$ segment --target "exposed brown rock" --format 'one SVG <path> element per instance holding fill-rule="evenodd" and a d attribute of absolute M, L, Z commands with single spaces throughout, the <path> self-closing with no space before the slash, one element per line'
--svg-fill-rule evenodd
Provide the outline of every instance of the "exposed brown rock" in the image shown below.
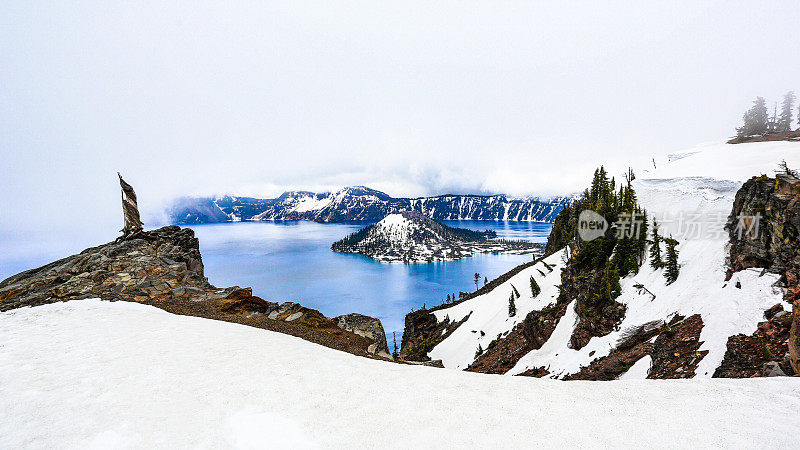
<path fill-rule="evenodd" d="M 654 347 L 650 340 L 663 330 L 663 321 L 654 321 L 631 330 L 622 338 L 616 348 L 611 351 L 607 356 L 596 359 L 587 366 L 582 368 L 578 373 L 566 376 L 564 380 L 614 380 L 624 373 L 640 359 L 652 353 Z"/>
<path fill-rule="evenodd" d="M 360 336 L 367 337 L 375 342 L 369 349 L 370 353 L 378 354 L 386 358 L 391 358 L 387 344 L 385 332 L 381 322 L 379 319 L 355 313 L 344 315 L 332 318 L 341 329 L 352 332 Z"/>
<path fill-rule="evenodd" d="M 312 309 L 293 303 L 278 304 L 253 296 L 250 288 L 233 287 L 221 289 L 210 284 L 205 277 L 198 242 L 191 229 L 169 226 L 160 229 L 138 233 L 132 237 L 85 250 L 80 253 L 16 275 L 0 282 L 0 311 L 62 301 L 90 298 L 99 298 L 110 301 L 129 301 L 152 305 L 173 313 L 233 322 L 285 333 L 333 348 L 364 356 L 374 357 L 375 340 L 339 328 L 337 322 Z"/>
<path fill-rule="evenodd" d="M 702 343 L 699 339 L 703 326 L 703 322 L 699 313 L 686 318 L 677 315 L 666 325 L 660 329 L 659 335 L 653 344 L 653 349 L 651 355 L 653 360 L 651 369 L 647 378 L 657 379 L 690 378 L 694 376 L 696 368 L 708 352 L 707 350 L 702 351 L 698 350 Z"/>
<path fill-rule="evenodd" d="M 784 299 L 793 305 L 792 320 L 787 344 L 790 357 L 789 362 L 793 373 L 800 373 L 800 180 L 791 173 L 779 173 L 773 178 L 764 175 L 748 180 L 737 193 L 727 227 L 731 241 L 730 256 L 730 273 L 751 267 L 762 268 L 781 275 L 786 288 Z M 757 233 L 739 229 L 740 218 L 749 217 L 760 217 Z M 782 363 L 782 356 L 774 362 Z M 728 343 L 739 344 L 736 340 Z"/>
<path fill-rule="evenodd" d="M 476 359 L 466 370 L 476 372 L 499 374 L 504 374 L 514 366 L 520 358 L 532 350 L 540 348 L 549 338 L 566 310 L 567 304 L 563 303 L 537 311 L 530 312 L 523 321 L 516 325 L 507 336 L 500 336 L 489 344 L 483 354 Z"/>
<path fill-rule="evenodd" d="M 447 318 L 439 323 L 432 312 L 442 307 L 430 309 L 423 309 L 407 314 L 405 318 L 405 325 L 399 355 L 400 359 L 406 361 L 415 361 L 422 362 L 431 360 L 428 354 L 435 346 L 449 336 L 468 319 L 469 315 L 456 323 Z"/>
<path fill-rule="evenodd" d="M 721 364 L 714 373 L 714 377 L 744 378 L 764 375 L 763 370 L 766 363 L 775 362 L 785 374 L 793 374 L 794 370 L 785 358 L 788 352 L 788 342 L 792 320 L 791 314 L 783 310 L 783 306 L 779 304 L 764 313 L 768 317 L 767 321 L 759 323 L 756 331 L 750 337 L 743 334 L 732 336 L 728 339 L 726 354 Z"/>
<path fill-rule="evenodd" d="M 602 276 L 602 269 L 578 269 L 569 264 L 562 272 L 559 302 L 564 302 L 574 298 L 576 305 L 576 311 L 578 315 L 578 322 L 570 339 L 571 348 L 578 350 L 585 346 L 592 337 L 604 336 L 613 331 L 625 316 L 626 308 L 620 303 L 613 301 L 603 304 L 595 304 L 593 296 L 600 288 Z"/>

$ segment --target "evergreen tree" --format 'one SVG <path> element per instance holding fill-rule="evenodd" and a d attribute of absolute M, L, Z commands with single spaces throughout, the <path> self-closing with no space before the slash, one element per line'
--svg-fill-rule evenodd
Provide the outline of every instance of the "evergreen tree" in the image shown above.
<path fill-rule="evenodd" d="M 488 281 L 487 277 L 484 277 L 483 285 L 486 286 L 486 285 L 488 282 Z"/>
<path fill-rule="evenodd" d="M 476 359 L 483 354 L 484 350 L 482 348 L 480 344 L 479 344 L 475 354 L 475 357 Z"/>
<path fill-rule="evenodd" d="M 513 292 L 512 292 L 509 298 L 508 311 L 509 317 L 514 317 L 516 314 L 515 297 Z"/>
<path fill-rule="evenodd" d="M 660 244 L 663 239 L 658 233 L 658 225 L 655 219 L 653 221 L 653 236 L 649 254 L 650 258 L 650 266 L 656 269 L 663 267 L 664 263 L 663 264 L 661 253 Z"/>
<path fill-rule="evenodd" d="M 476 285 L 476 289 L 477 291 L 478 287 L 480 275 L 479 273 L 475 273 L 474 276 L 474 284 Z"/>
<path fill-rule="evenodd" d="M 768 119 L 767 128 L 767 134 L 771 134 L 779 132 L 779 120 L 777 112 L 777 101 L 774 106 L 774 111 L 772 116 Z"/>
<path fill-rule="evenodd" d="M 620 277 L 616 267 L 612 264 L 608 264 L 604 272 L 601 282 L 601 286 L 599 294 L 597 296 L 598 299 L 597 304 L 602 305 L 611 302 L 621 294 L 621 287 L 619 281 Z"/>
<path fill-rule="evenodd" d="M 740 137 L 765 134 L 768 130 L 768 123 L 769 119 L 765 99 L 762 97 L 757 97 L 752 106 L 743 116 L 743 126 L 738 128 L 737 129 L 737 135 Z"/>
<path fill-rule="evenodd" d="M 399 354 L 396 341 L 396 334 L 397 333 L 393 332 L 393 346 L 394 348 L 393 353 L 392 355 L 394 359 L 398 359 L 399 355 Z"/>
<path fill-rule="evenodd" d="M 792 131 L 792 124 L 794 108 L 796 97 L 793 91 L 788 91 L 785 95 L 781 105 L 781 113 L 778 122 L 778 131 L 783 132 L 787 132 Z"/>
<path fill-rule="evenodd" d="M 678 241 L 671 237 L 664 240 L 666 245 L 666 259 L 665 266 L 666 268 L 664 274 L 667 285 L 671 284 L 676 281 L 679 275 L 678 256 L 678 252 L 676 248 Z"/>
<path fill-rule="evenodd" d="M 448 293 L 446 301 L 446 303 L 451 303 L 451 297 L 449 293 Z"/>
<path fill-rule="evenodd" d="M 532 295 L 533 298 L 537 297 L 541 291 L 540 287 L 532 275 L 530 278 L 530 284 Z"/>

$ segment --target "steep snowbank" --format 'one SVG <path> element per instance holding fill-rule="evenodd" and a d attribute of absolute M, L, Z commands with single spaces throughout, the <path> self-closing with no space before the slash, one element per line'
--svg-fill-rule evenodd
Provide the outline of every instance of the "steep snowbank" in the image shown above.
<path fill-rule="evenodd" d="M 596 337 L 580 350 L 572 350 L 568 344 L 577 320 L 573 304 L 569 307 L 550 338 L 542 347 L 527 354 L 507 374 L 514 375 L 535 367 L 545 367 L 554 379 L 575 373 L 596 359 L 608 355 L 626 331 L 654 320 L 668 321 L 677 314 L 685 316 L 701 314 L 704 325 L 700 338 L 703 343 L 699 350 L 708 352 L 696 370 L 696 377 L 711 377 L 723 358 L 728 337 L 737 333 L 751 334 L 763 317 L 763 310 L 782 302 L 783 290 L 773 286 L 779 277 L 752 269 L 735 273 L 730 282 L 725 282 L 728 235 L 724 229 L 736 192 L 745 180 L 761 174 L 773 174 L 781 160 L 786 160 L 790 167 L 800 167 L 800 142 L 766 142 L 736 145 L 722 144 L 707 145 L 655 160 L 655 167 L 637 171 L 639 178 L 633 183 L 639 200 L 651 216 L 659 221 L 662 235 L 672 235 L 679 240 L 680 278 L 669 287 L 664 284 L 663 270 L 653 270 L 646 260 L 638 274 L 622 280 L 622 295 L 616 300 L 627 306 L 626 316 L 617 330 L 603 337 Z M 506 310 L 501 300 L 508 298 L 507 289 L 500 289 L 496 299 L 489 301 L 477 298 L 458 306 L 437 311 L 436 319 L 462 317 L 465 309 L 477 309 L 474 305 L 481 305 L 481 311 L 429 353 L 433 359 L 443 358 L 445 366 L 462 369 L 472 362 L 478 342 L 486 343 L 466 334 L 473 330 L 486 330 L 485 342 L 493 340 L 499 328 L 493 316 L 502 316 Z M 645 286 L 656 298 L 636 288 L 638 284 Z M 628 376 L 647 376 L 646 370 L 638 370 Z M 560 279 L 554 275 L 554 281 L 548 280 L 547 286 L 560 284 Z"/>
<path fill-rule="evenodd" d="M 469 319 L 443 341 L 433 348 L 429 354 L 432 359 L 441 359 L 446 368 L 465 369 L 475 358 L 475 354 L 479 345 L 484 349 L 499 335 L 506 335 L 533 310 L 539 310 L 556 301 L 561 269 L 564 265 L 562 258 L 563 252 L 558 252 L 538 263 L 521 271 L 508 280 L 486 294 L 475 297 L 449 308 L 438 310 L 433 313 L 439 322 L 447 318 L 453 322 L 458 322 L 469 315 Z M 509 297 L 515 289 L 519 294 L 519 298 L 515 299 L 516 315 L 510 318 L 508 313 Z M 532 295 L 530 280 L 531 276 L 535 279 L 541 291 L 534 299 Z"/>
<path fill-rule="evenodd" d="M 371 447 L 375 448 L 444 447 L 636 447 L 661 448 L 690 447 L 746 447 L 763 442 L 779 448 L 792 448 L 800 428 L 796 421 L 775 419 L 793 417 L 800 408 L 800 379 L 771 379 L 670 381 L 571 382 L 567 383 L 519 377 L 500 377 L 423 367 L 398 365 L 356 357 L 285 335 L 229 323 L 169 314 L 155 308 L 132 303 L 83 300 L 0 313 L 0 441 L 3 447 L 95 448 L 254 447 Z"/>

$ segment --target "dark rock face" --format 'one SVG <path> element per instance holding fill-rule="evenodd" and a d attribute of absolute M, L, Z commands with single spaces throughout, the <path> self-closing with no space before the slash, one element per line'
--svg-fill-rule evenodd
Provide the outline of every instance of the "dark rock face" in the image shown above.
<path fill-rule="evenodd" d="M 651 369 L 648 376 L 649 379 L 665 379 L 690 378 L 694 376 L 696 368 L 708 352 L 707 350 L 702 351 L 698 350 L 702 343 L 699 339 L 703 326 L 703 322 L 699 313 L 685 318 L 676 315 L 662 330 L 653 344 L 653 349 L 651 355 L 653 360 Z"/>
<path fill-rule="evenodd" d="M 800 131 L 788 131 L 790 132 L 771 133 L 773 134 L 736 137 L 726 142 L 729 144 L 737 144 L 753 142 L 780 141 L 800 141 Z"/>
<path fill-rule="evenodd" d="M 454 322 L 447 319 L 439 323 L 432 312 L 444 306 L 440 307 L 415 311 L 406 315 L 399 356 L 401 360 L 423 362 L 432 360 L 427 354 L 439 343 L 446 338 L 469 318 L 469 314 L 462 321 Z"/>
<path fill-rule="evenodd" d="M 794 373 L 800 373 L 800 180 L 790 174 L 778 174 L 774 179 L 766 176 L 755 177 L 746 182 L 737 193 L 732 211 L 727 224 L 731 243 L 730 254 L 730 273 L 747 268 L 761 268 L 781 275 L 786 288 L 784 299 L 793 305 L 792 322 L 789 333 L 788 346 L 790 365 Z M 752 369 L 751 363 L 744 363 L 740 368 L 727 367 L 724 373 L 749 373 Z M 746 217 L 760 217 L 758 224 L 758 233 L 747 231 L 751 221 Z M 729 352 L 737 352 L 735 347 L 742 343 L 735 340 L 729 342 Z M 783 355 L 773 355 L 773 361 L 780 364 L 783 360 Z M 745 360 L 732 354 L 729 363 Z M 743 229 L 740 224 L 746 225 Z"/>
<path fill-rule="evenodd" d="M 614 380 L 624 373 L 640 359 L 654 352 L 654 346 L 651 339 L 660 333 L 664 324 L 660 321 L 654 321 L 632 330 L 628 330 L 615 348 L 606 356 L 597 359 L 587 366 L 581 368 L 580 372 L 566 376 L 564 380 L 599 380 L 603 381 Z"/>
<path fill-rule="evenodd" d="M 524 355 L 533 350 L 538 349 L 548 340 L 566 311 L 568 303 L 563 303 L 538 311 L 533 311 L 528 314 L 523 321 L 515 326 L 507 336 L 499 336 L 487 346 L 485 352 L 474 361 L 466 370 L 476 372 L 498 374 L 503 374 L 512 368 Z M 527 371 L 520 375 L 525 375 L 529 372 L 534 373 L 534 376 L 542 376 L 548 374 L 544 369 L 540 370 Z"/>
<path fill-rule="evenodd" d="M 169 226 L 142 233 L 137 238 L 110 243 L 88 249 L 80 253 L 16 275 L 0 282 L 0 311 L 62 301 L 90 298 L 98 298 L 109 301 L 131 301 L 152 305 L 173 313 L 233 322 L 285 333 L 336 349 L 363 356 L 379 356 L 375 348 L 387 345 L 379 321 L 363 316 L 359 320 L 365 324 L 373 320 L 372 329 L 380 328 L 379 340 L 340 328 L 337 322 L 316 311 L 291 302 L 280 304 L 253 296 L 251 288 L 216 288 L 205 279 L 198 241 L 192 230 Z"/>
<path fill-rule="evenodd" d="M 172 221 L 179 224 L 211 223 L 241 220 L 310 220 L 320 222 L 366 221 L 376 222 L 389 214 L 404 211 L 417 211 L 435 220 L 498 220 L 551 222 L 570 199 L 556 198 L 552 200 L 541 200 L 534 198 L 514 199 L 501 195 L 491 196 L 469 195 L 448 195 L 418 198 L 394 198 L 382 192 L 361 186 L 345 188 L 335 193 L 316 193 L 301 191 L 287 192 L 275 199 L 262 199 L 226 196 L 221 198 L 186 198 L 176 201 L 169 212 Z"/>
<path fill-rule="evenodd" d="M 386 357 L 390 357 L 389 350 L 384 329 L 380 320 L 378 319 L 355 313 L 344 315 L 332 318 L 341 329 L 372 339 L 375 343 L 370 347 L 369 352 L 376 354 L 380 354 Z"/>
<path fill-rule="evenodd" d="M 669 379 L 690 378 L 695 376 L 695 370 L 708 351 L 698 351 L 702 343 L 699 339 L 703 326 L 701 315 L 693 315 L 687 318 L 676 316 L 667 325 L 660 321 L 654 321 L 625 333 L 617 347 L 606 356 L 597 359 L 576 373 L 565 377 L 566 380 L 614 380 L 627 371 L 640 359 L 649 355 L 652 359 L 651 365 L 647 378 L 652 379 Z"/>
<path fill-rule="evenodd" d="M 778 175 L 775 179 L 764 176 L 755 177 L 745 183 L 736 195 L 732 211 L 726 227 L 729 232 L 731 246 L 730 253 L 731 271 L 737 271 L 752 267 L 765 268 L 772 272 L 784 274 L 788 271 L 800 269 L 800 180 L 788 175 Z M 757 217 L 761 218 L 757 228 L 748 233 L 746 228 L 740 230 L 740 217 Z M 742 224 L 750 225 L 749 219 L 744 218 Z"/>
<path fill-rule="evenodd" d="M 32 306 L 59 301 L 97 297 L 106 300 L 142 301 L 160 299 L 200 299 L 223 298 L 238 288 L 218 289 L 210 285 L 204 276 L 198 241 L 191 230 L 170 226 L 149 232 L 141 238 L 125 240 L 87 249 L 80 253 L 54 262 L 39 268 L 26 271 L 0 282 L 0 311 L 26 306 Z"/>
<path fill-rule="evenodd" d="M 784 310 L 780 304 L 765 313 L 767 321 L 759 323 L 756 331 L 751 337 L 742 334 L 731 336 L 728 340 L 726 354 L 721 364 L 714 373 L 714 377 L 743 378 L 768 375 L 764 372 L 764 367 L 769 364 L 775 364 L 785 374 L 795 374 L 791 366 L 788 345 L 792 323 L 792 315 Z"/>
<path fill-rule="evenodd" d="M 604 304 L 595 304 L 592 297 L 600 288 L 603 271 L 595 269 L 577 269 L 569 264 L 562 272 L 562 283 L 559 298 L 559 304 L 575 298 L 579 320 L 570 339 L 571 348 L 578 350 L 585 346 L 592 337 L 604 336 L 613 331 L 618 324 L 623 320 L 626 310 L 625 306 L 613 300 Z"/>

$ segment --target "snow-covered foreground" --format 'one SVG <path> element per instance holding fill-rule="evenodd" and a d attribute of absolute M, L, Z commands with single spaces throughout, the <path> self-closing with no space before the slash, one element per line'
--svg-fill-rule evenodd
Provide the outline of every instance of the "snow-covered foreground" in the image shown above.
<path fill-rule="evenodd" d="M 86 300 L 22 309 L 0 314 L 0 447 L 116 448 L 183 447 L 464 447 L 549 447 L 564 445 L 583 447 L 750 447 L 758 444 L 787 449 L 795 445 L 800 423 L 792 419 L 800 408 L 800 378 L 659 381 L 571 382 L 479 374 L 374 361 L 342 353 L 289 336 L 230 323 L 173 315 L 149 306 Z"/>

